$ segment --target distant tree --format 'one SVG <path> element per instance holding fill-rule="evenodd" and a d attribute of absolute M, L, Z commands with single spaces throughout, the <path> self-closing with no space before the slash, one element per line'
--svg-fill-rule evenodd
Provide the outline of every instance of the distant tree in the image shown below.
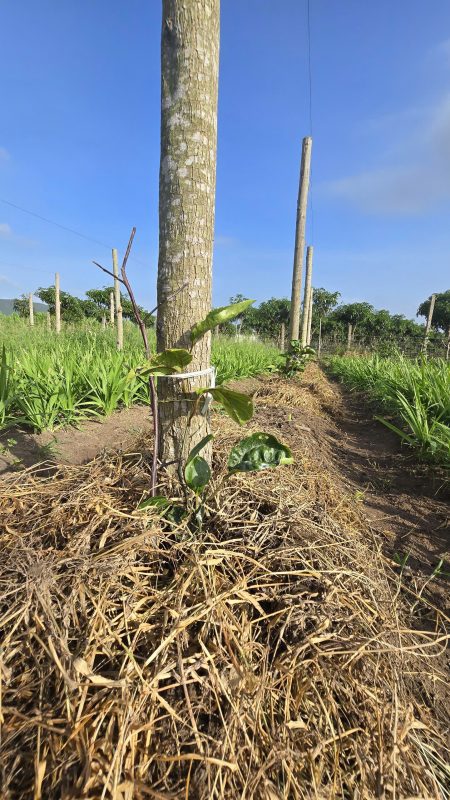
<path fill-rule="evenodd" d="M 83 301 L 67 292 L 61 291 L 60 296 L 61 312 L 63 319 L 67 322 L 78 322 L 82 320 L 85 315 L 83 308 Z M 41 300 L 47 304 L 52 315 L 55 313 L 55 287 L 51 286 L 46 288 L 41 287 L 37 290 L 36 294 Z"/>
<path fill-rule="evenodd" d="M 436 298 L 432 322 L 432 326 L 435 330 L 444 332 L 450 340 L 450 289 L 445 292 L 436 294 Z M 421 303 L 417 312 L 417 316 L 422 316 L 427 318 L 429 312 L 431 297 Z"/>
<path fill-rule="evenodd" d="M 20 317 L 24 318 L 28 317 L 29 313 L 29 300 L 28 296 L 23 294 L 20 298 L 14 299 L 13 304 L 13 311 L 21 316 Z"/>
<path fill-rule="evenodd" d="M 110 297 L 111 287 L 104 287 L 100 289 L 91 289 L 86 291 L 86 295 L 89 301 L 96 305 L 99 320 L 104 314 L 108 316 L 110 307 Z M 123 317 L 133 321 L 135 320 L 132 304 L 127 294 L 120 293 Z M 138 308 L 146 326 L 151 328 L 155 323 L 155 317 L 139 305 Z"/>
<path fill-rule="evenodd" d="M 261 303 L 258 308 L 252 309 L 253 314 L 250 318 L 253 323 L 254 330 L 261 336 L 269 338 L 278 338 L 282 322 L 287 326 L 289 323 L 291 301 L 286 298 L 276 299 L 278 298 L 270 298 L 269 300 Z"/>
<path fill-rule="evenodd" d="M 311 329 L 313 334 L 318 332 L 321 322 L 322 324 L 322 331 L 325 332 L 326 328 L 326 320 L 337 305 L 340 295 L 339 291 L 331 292 L 321 287 L 322 288 L 313 288 L 312 324 Z M 327 329 L 330 330 L 331 326 Z"/>
<path fill-rule="evenodd" d="M 348 343 L 351 347 L 355 333 L 356 328 L 362 328 L 374 314 L 374 309 L 372 305 L 366 302 L 356 302 L 358 303 L 345 304 L 340 306 L 334 311 L 334 315 L 337 320 L 345 323 L 348 327 Z"/>
<path fill-rule="evenodd" d="M 240 333 L 250 329 L 249 320 L 252 318 L 251 311 L 255 309 L 249 308 L 240 315 L 233 320 L 232 326 Z M 248 298 L 239 293 L 237 295 L 230 297 L 229 303 L 232 304 L 238 303 L 248 299 Z M 226 328 L 230 331 L 229 324 L 224 327 L 219 325 L 219 330 L 224 333 Z"/>

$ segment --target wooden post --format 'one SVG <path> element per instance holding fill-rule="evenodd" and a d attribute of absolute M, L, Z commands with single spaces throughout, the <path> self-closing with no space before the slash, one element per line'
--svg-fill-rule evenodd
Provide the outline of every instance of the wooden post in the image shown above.
<path fill-rule="evenodd" d="M 425 333 L 422 349 L 423 354 L 426 355 L 427 353 L 429 337 L 432 321 L 434 310 L 436 298 L 436 294 L 432 294 L 431 297 L 429 310 L 426 324 Z"/>
<path fill-rule="evenodd" d="M 311 296 L 312 267 L 313 257 L 313 247 L 308 245 L 306 260 L 306 271 L 304 295 L 302 320 L 301 335 L 301 345 L 306 347 L 308 336 L 309 310 L 311 301 L 310 294 Z"/>
<path fill-rule="evenodd" d="M 347 346 L 347 350 L 350 351 L 352 346 L 353 332 L 353 325 L 349 321 L 348 325 Z"/>
<path fill-rule="evenodd" d="M 58 272 L 55 275 L 55 330 L 58 335 L 61 330 L 61 320 L 60 297 L 60 277 Z"/>
<path fill-rule="evenodd" d="M 103 331 L 104 330 L 106 329 L 106 317 L 104 314 L 102 317 L 101 323 Z"/>
<path fill-rule="evenodd" d="M 450 358 L 450 325 L 447 332 L 447 340 L 446 357 L 447 362 Z"/>
<path fill-rule="evenodd" d="M 299 340 L 302 273 L 305 242 L 306 216 L 310 174 L 312 141 L 312 137 L 305 137 L 303 141 L 297 209 L 295 242 L 290 315 L 289 334 L 289 340 Z"/>
<path fill-rule="evenodd" d="M 31 292 L 29 295 L 29 322 L 30 326 L 34 326 L 34 313 L 33 300 L 33 296 Z"/>
<path fill-rule="evenodd" d="M 114 291 L 117 325 L 117 348 L 119 351 L 123 350 L 123 319 L 121 303 L 120 286 L 118 278 L 119 274 L 118 265 L 118 257 L 117 250 L 113 248 L 112 254 L 114 281 Z"/>
<path fill-rule="evenodd" d="M 46 316 L 47 330 L 50 331 L 51 331 L 51 316 L 49 311 L 46 312 Z"/>
<path fill-rule="evenodd" d="M 110 293 L 110 324 L 113 328 L 114 326 L 115 319 L 114 306 L 114 293 L 112 290 Z"/>
<path fill-rule="evenodd" d="M 281 352 L 285 352 L 285 323 L 283 322 L 281 323 L 280 332 L 280 348 Z"/>
<path fill-rule="evenodd" d="M 308 314 L 308 321 L 307 340 L 307 344 L 310 345 L 311 343 L 312 320 L 313 304 L 313 289 L 311 286 L 310 297 L 309 307 Z"/>
<path fill-rule="evenodd" d="M 318 345 L 317 354 L 318 358 L 320 358 L 322 345 L 322 320 L 320 317 L 319 322 L 319 326 Z"/>

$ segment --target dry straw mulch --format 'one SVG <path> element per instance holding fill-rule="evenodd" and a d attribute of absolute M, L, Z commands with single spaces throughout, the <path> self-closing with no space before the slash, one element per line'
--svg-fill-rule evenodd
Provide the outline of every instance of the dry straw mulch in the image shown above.
<path fill-rule="evenodd" d="M 104 455 L 84 467 L 63 467 L 50 476 L 35 469 L 3 480 L 1 506 L 1 760 L 2 798 L 56 799 L 221 798 L 267 800 L 307 798 L 448 798 L 449 779 L 442 733 L 434 730 L 423 687 L 414 689 L 421 672 L 440 680 L 434 665 L 445 646 L 445 631 L 411 632 L 405 624 L 397 580 L 353 506 L 323 467 L 304 457 L 301 426 L 280 421 L 279 407 L 271 429 L 292 445 L 297 457 L 295 466 L 220 483 L 225 454 L 240 432 L 220 416 L 216 444 L 218 477 L 209 501 L 209 517 L 203 531 L 195 536 L 184 526 L 172 530 L 154 514 L 134 511 L 149 485 L 149 468 L 143 456 Z M 286 398 L 292 390 L 275 381 L 269 394 Z"/>

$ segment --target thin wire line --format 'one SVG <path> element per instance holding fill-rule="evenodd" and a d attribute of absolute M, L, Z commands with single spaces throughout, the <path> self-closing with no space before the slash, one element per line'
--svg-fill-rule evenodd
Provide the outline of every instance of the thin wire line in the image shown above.
<path fill-rule="evenodd" d="M 0 198 L 0 202 L 47 223 L 59 228 L 60 229 L 70 233 L 88 241 L 95 243 L 110 250 L 113 250 L 111 246 L 101 241 L 91 237 L 45 217 L 37 213 L 24 208 L 3 198 Z M 132 259 L 136 262 L 146 266 L 145 262 L 133 256 Z"/>
<path fill-rule="evenodd" d="M 310 11 L 310 0 L 307 0 L 307 27 L 308 49 L 308 69 L 309 91 L 309 113 L 310 133 L 311 138 L 313 134 L 312 109 L 312 76 L 311 53 L 311 34 Z"/>
<path fill-rule="evenodd" d="M 307 21 L 308 65 L 309 100 L 309 128 L 311 139 L 313 136 L 313 124 L 312 101 L 312 74 L 311 51 L 311 23 L 310 0 L 307 0 L 306 6 L 307 14 Z M 310 203 L 311 213 L 310 217 L 311 221 L 311 244 L 314 245 L 314 212 L 313 189 L 313 166 L 311 166 L 310 175 Z"/>

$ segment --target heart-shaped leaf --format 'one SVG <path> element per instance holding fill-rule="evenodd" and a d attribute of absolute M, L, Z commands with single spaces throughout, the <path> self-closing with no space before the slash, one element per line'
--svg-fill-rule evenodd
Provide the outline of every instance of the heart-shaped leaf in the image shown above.
<path fill-rule="evenodd" d="M 191 330 L 191 339 L 193 345 L 208 331 L 219 325 L 229 321 L 237 317 L 253 304 L 255 300 L 246 300 L 227 306 L 221 307 L 211 310 L 204 320 L 193 326 Z"/>
<path fill-rule="evenodd" d="M 231 450 L 228 461 L 228 468 L 231 473 L 238 472 L 245 472 L 258 471 L 269 468 L 272 468 L 280 465 L 294 463 L 290 449 L 279 441 L 275 436 L 262 432 L 257 432 L 242 440 Z"/>
<path fill-rule="evenodd" d="M 192 355 L 188 350 L 181 348 L 172 348 L 156 354 L 151 357 L 145 364 L 130 371 L 128 378 L 138 375 L 143 377 L 151 375 L 156 376 L 164 376 L 178 373 L 192 361 Z"/>
<path fill-rule="evenodd" d="M 247 395 L 230 389 L 224 386 L 220 386 L 213 388 L 203 388 L 196 390 L 199 395 L 207 393 L 211 394 L 214 400 L 221 405 L 229 416 L 240 425 L 242 425 L 251 419 L 254 411 L 253 404 L 251 397 Z"/>
<path fill-rule="evenodd" d="M 186 466 L 193 460 L 210 441 L 214 438 L 214 434 L 209 434 L 204 437 L 201 440 L 190 452 L 186 463 Z"/>
<path fill-rule="evenodd" d="M 186 484 L 196 493 L 200 493 L 208 483 L 211 477 L 211 471 L 207 462 L 203 457 L 196 455 L 186 463 L 184 474 Z"/>

